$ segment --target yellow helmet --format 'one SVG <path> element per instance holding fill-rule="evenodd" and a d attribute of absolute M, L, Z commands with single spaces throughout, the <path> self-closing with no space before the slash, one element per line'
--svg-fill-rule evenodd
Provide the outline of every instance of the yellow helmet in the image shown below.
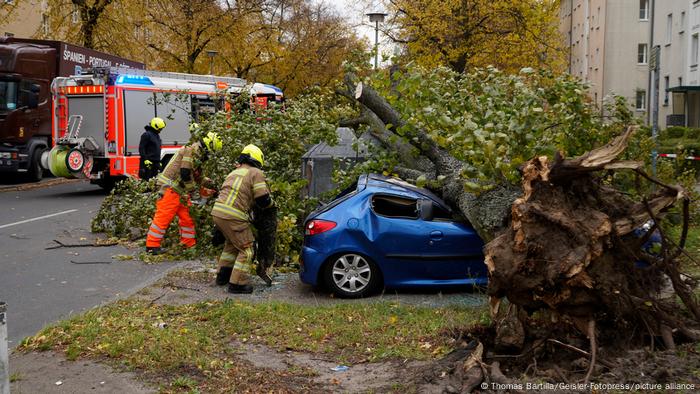
<path fill-rule="evenodd" d="M 158 117 L 153 117 L 155 118 L 152 118 L 149 124 L 150 127 L 157 131 L 160 131 L 166 127 L 166 124 L 164 120 Z"/>
<path fill-rule="evenodd" d="M 253 160 L 255 160 L 260 163 L 261 168 L 264 164 L 264 157 L 263 153 L 260 148 L 252 144 L 245 146 L 241 153 L 242 155 L 246 155 L 250 156 Z"/>
<path fill-rule="evenodd" d="M 206 136 L 202 139 L 206 147 L 211 151 L 218 151 L 222 149 L 223 147 L 223 143 L 221 139 L 216 132 L 208 132 Z"/>
<path fill-rule="evenodd" d="M 189 132 L 192 133 L 196 131 L 200 128 L 200 125 L 198 123 L 194 122 L 189 125 Z"/>

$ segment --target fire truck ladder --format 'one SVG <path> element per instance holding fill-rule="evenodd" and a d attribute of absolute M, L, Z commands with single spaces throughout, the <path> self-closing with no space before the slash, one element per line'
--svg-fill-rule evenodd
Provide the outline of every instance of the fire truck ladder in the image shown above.
<path fill-rule="evenodd" d="M 100 67 L 85 70 L 83 74 L 91 74 L 95 76 L 118 75 L 127 75 L 175 79 L 191 82 L 210 84 L 214 85 L 218 82 L 226 83 L 230 87 L 244 87 L 248 82 L 244 79 L 232 77 L 227 77 L 208 75 L 191 74 L 171 72 L 165 72 L 131 68 L 121 67 Z"/>
<path fill-rule="evenodd" d="M 80 128 L 82 124 L 83 116 L 81 115 L 71 115 L 68 120 L 68 126 L 69 132 L 67 136 L 67 140 L 77 139 L 79 136 Z"/>

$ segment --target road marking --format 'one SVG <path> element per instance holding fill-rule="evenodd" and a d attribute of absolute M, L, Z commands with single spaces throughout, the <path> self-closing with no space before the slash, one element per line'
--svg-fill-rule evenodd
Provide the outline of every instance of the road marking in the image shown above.
<path fill-rule="evenodd" d="M 3 225 L 0 225 L 0 229 L 1 229 L 17 225 L 26 223 L 40 220 L 52 217 L 70 213 L 75 212 L 78 210 L 76 209 L 70 209 L 72 210 L 68 210 L 51 214 L 46 215 L 21 221 L 16 222 Z"/>

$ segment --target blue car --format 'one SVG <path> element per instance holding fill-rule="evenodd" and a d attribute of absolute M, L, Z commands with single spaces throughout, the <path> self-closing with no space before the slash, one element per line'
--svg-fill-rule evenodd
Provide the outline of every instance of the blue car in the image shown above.
<path fill-rule="evenodd" d="M 337 295 L 348 298 L 362 297 L 382 288 L 428 288 L 461 287 L 487 284 L 487 271 L 484 261 L 482 240 L 469 224 L 455 219 L 451 209 L 440 199 L 430 192 L 394 178 L 372 174 L 361 176 L 355 186 L 348 189 L 334 200 L 309 215 L 305 222 L 305 234 L 301 257 L 300 277 L 302 282 L 315 286 L 324 286 Z"/>

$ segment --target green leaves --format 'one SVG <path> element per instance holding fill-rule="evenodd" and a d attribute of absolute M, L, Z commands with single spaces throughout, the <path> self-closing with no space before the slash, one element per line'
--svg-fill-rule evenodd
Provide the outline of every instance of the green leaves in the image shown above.
<path fill-rule="evenodd" d="M 317 89 L 311 95 L 288 101 L 284 111 L 277 109 L 262 111 L 219 112 L 202 121 L 192 140 L 197 140 L 211 131 L 217 132 L 223 141 L 223 150 L 211 154 L 206 162 L 196 159 L 194 163 L 201 163 L 203 175 L 212 179 L 217 186 L 221 185 L 228 174 L 235 169 L 235 163 L 243 147 L 248 144 L 255 144 L 263 150 L 265 157 L 265 172 L 273 198 L 278 207 L 278 238 L 277 256 L 292 264 L 298 261 L 298 253 L 303 235 L 301 229 L 303 217 L 315 207 L 316 200 L 299 198 L 306 182 L 301 176 L 301 157 L 311 145 L 323 141 L 334 142 L 337 137 L 335 131 L 337 120 L 350 112 L 348 107 L 333 102 L 334 98 Z M 92 230 L 121 238 L 134 239 L 144 236 L 153 216 L 157 194 L 155 180 L 145 182 L 134 179 L 128 179 L 118 185 L 104 201 L 92 223 Z M 195 250 L 174 250 L 179 257 L 215 256 L 221 251 L 211 246 L 210 239 L 213 226 L 210 214 L 214 200 L 210 200 L 205 206 L 190 206 L 190 212 L 197 225 L 197 246 Z M 176 219 L 168 229 L 163 247 L 176 246 L 179 240 Z M 243 104 L 246 98 L 241 96 L 234 104 L 234 109 Z"/>
<path fill-rule="evenodd" d="M 415 130 L 422 129 L 441 147 L 467 164 L 464 174 L 466 178 L 474 178 L 466 185 L 469 190 L 479 189 L 478 185 L 504 181 L 516 183 L 521 179 L 517 167 L 530 158 L 544 153 L 552 155 L 558 150 L 569 156 L 578 155 L 608 140 L 632 120 L 629 110 L 623 100 L 616 98 L 609 99 L 606 114 L 610 116 L 604 120 L 600 116 L 600 111 L 586 96 L 587 85 L 567 76 L 559 76 L 525 67 L 517 74 L 506 74 L 493 67 L 464 74 L 445 68 L 426 69 L 412 66 L 402 74 L 402 78 L 378 78 L 371 82 L 403 117 L 406 123 L 399 134 L 416 142 Z"/>

